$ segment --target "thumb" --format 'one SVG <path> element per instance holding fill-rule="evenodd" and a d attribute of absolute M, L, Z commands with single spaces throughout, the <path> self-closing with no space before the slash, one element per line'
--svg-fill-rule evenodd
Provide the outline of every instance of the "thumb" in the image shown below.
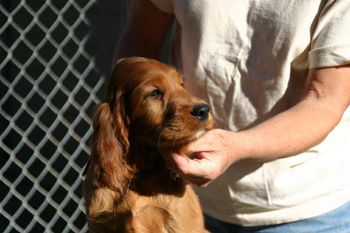
<path fill-rule="evenodd" d="M 177 172 L 186 176 L 191 175 L 198 175 L 202 174 L 205 167 L 205 161 L 204 163 L 205 158 L 202 154 L 202 153 L 197 152 L 199 153 L 194 153 L 189 156 L 190 157 L 186 156 L 175 153 L 171 154 L 173 162 L 173 167 L 176 171 Z"/>
<path fill-rule="evenodd" d="M 210 172 L 210 166 L 208 166 L 205 156 L 201 155 L 202 153 L 198 153 L 201 154 L 191 158 L 189 158 L 175 153 L 171 155 L 173 160 L 174 166 L 173 166 L 176 173 L 181 175 L 187 180 L 191 183 L 202 187 L 206 187 L 212 180 L 210 177 L 207 173 Z"/>
<path fill-rule="evenodd" d="M 188 157 L 175 153 L 173 153 L 169 156 L 171 156 L 172 164 L 172 166 L 176 173 L 177 172 L 178 172 L 182 174 L 187 174 L 189 169 L 190 159 Z"/>

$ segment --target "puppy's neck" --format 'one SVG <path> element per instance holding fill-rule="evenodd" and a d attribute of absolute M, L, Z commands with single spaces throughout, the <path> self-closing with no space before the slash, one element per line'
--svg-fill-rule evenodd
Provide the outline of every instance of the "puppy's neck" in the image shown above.
<path fill-rule="evenodd" d="M 180 195 L 184 192 L 186 183 L 184 179 L 178 176 L 175 176 L 173 172 L 167 168 L 164 157 L 159 152 L 158 148 L 150 146 L 137 146 L 130 148 L 129 161 L 131 165 L 135 167 L 135 173 L 131 182 L 130 189 L 134 191 L 138 192 L 143 195 L 154 195 L 158 193 L 176 195 Z"/>
<path fill-rule="evenodd" d="M 144 146 L 140 145 L 142 146 L 133 146 L 130 148 L 129 161 L 131 165 L 135 167 L 137 173 L 141 174 L 146 173 L 156 173 L 160 172 L 164 169 L 165 165 L 165 162 L 163 158 L 157 149 L 157 148 L 149 146 Z"/>

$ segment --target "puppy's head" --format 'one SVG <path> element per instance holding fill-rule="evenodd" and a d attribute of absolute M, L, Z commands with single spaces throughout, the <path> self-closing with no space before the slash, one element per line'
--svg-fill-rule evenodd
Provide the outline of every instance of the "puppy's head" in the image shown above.
<path fill-rule="evenodd" d="M 106 95 L 106 101 L 110 102 L 112 108 L 117 108 L 121 110 L 119 105 L 123 105 L 123 116 L 129 132 L 129 137 L 143 143 L 153 146 L 170 149 L 176 149 L 196 139 L 206 131 L 212 127 L 213 121 L 207 104 L 203 101 L 190 94 L 183 86 L 182 77 L 174 68 L 151 59 L 141 58 L 126 58 L 118 63 L 110 80 Z"/>
<path fill-rule="evenodd" d="M 118 62 L 108 82 L 104 102 L 97 106 L 94 116 L 94 128 L 92 150 L 93 156 L 91 168 L 96 186 L 105 186 L 115 190 L 123 191 L 123 187 L 129 182 L 133 172 L 133 168 L 128 162 L 127 154 L 130 150 L 130 146 L 139 147 L 156 148 L 160 151 L 167 150 L 176 150 L 196 139 L 212 127 L 213 121 L 207 104 L 194 96 L 184 89 L 181 76 L 174 68 L 151 59 L 134 57 L 124 59 Z"/>

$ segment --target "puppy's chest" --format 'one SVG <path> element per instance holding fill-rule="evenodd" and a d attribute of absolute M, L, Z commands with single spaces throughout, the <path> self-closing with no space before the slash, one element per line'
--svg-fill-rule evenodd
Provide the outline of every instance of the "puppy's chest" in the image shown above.
<path fill-rule="evenodd" d="M 179 200 L 180 199 L 176 197 L 171 195 L 159 194 L 148 196 L 141 195 L 132 191 L 131 190 L 131 195 L 133 195 L 133 208 L 131 209 L 137 210 L 141 209 L 147 206 L 155 206 L 167 208 L 172 207 L 173 204 L 174 206 L 174 202 L 178 202 Z"/>
<path fill-rule="evenodd" d="M 183 202 L 182 198 L 176 196 L 163 194 L 159 194 L 151 196 L 147 196 L 141 195 L 131 190 L 127 198 L 128 205 L 130 213 L 133 217 L 145 216 L 145 213 L 163 212 L 165 212 L 170 215 L 177 214 L 178 212 L 178 208 L 182 206 L 182 202 Z"/>
<path fill-rule="evenodd" d="M 146 232 L 172 232 L 177 233 L 194 232 L 198 233 L 203 232 L 202 228 L 203 224 L 201 216 L 201 210 L 198 204 L 198 201 L 189 185 L 184 186 L 184 191 L 181 195 L 167 194 L 158 194 L 150 196 L 145 196 L 131 190 L 127 196 L 127 200 L 125 200 L 128 204 L 128 216 L 130 216 L 130 221 L 136 231 L 134 232 L 145 232 L 136 230 L 137 229 L 153 229 Z"/>

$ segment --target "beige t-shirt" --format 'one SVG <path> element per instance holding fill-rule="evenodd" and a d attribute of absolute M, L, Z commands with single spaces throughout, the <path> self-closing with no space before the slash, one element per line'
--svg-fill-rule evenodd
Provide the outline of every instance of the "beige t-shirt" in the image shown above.
<path fill-rule="evenodd" d="M 186 87 L 198 96 L 204 98 L 209 102 L 219 128 L 237 131 L 247 128 L 285 110 L 295 104 L 302 92 L 308 69 L 312 68 L 341 65 L 350 63 L 350 0 L 344 0 L 227 0 L 151 0 L 160 10 L 176 15 L 177 23 L 173 43 L 174 64 L 184 73 Z M 197 189 L 205 212 L 213 217 L 229 222 L 247 226 L 273 224 L 293 221 L 319 215 L 336 208 L 350 200 L 350 109 L 348 109 L 339 124 L 322 143 L 301 154 L 264 163 L 244 162 L 235 164 L 205 189 Z"/>

